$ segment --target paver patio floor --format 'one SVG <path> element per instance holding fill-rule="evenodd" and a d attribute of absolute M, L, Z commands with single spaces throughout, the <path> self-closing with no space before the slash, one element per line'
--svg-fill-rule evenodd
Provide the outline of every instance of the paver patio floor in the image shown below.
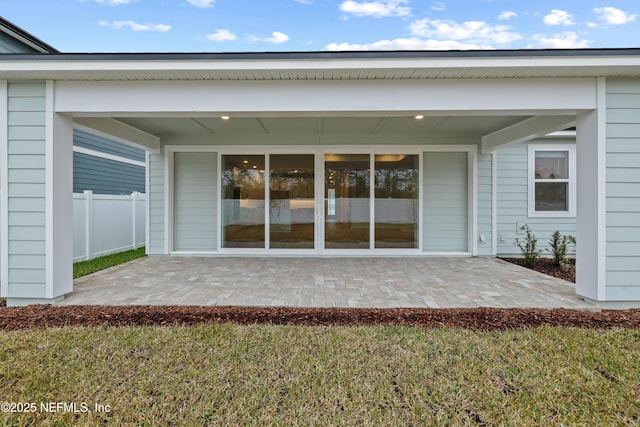
<path fill-rule="evenodd" d="M 481 257 L 475 258 L 377 258 L 353 257 L 330 258 L 198 257 L 152 256 L 118 266 L 75 280 L 74 291 L 58 304 L 65 305 L 239 305 L 256 306 L 393 308 L 402 307 L 461 308 L 470 307 L 537 308 L 594 308 L 575 294 L 574 284 L 538 273 L 498 259 Z"/>

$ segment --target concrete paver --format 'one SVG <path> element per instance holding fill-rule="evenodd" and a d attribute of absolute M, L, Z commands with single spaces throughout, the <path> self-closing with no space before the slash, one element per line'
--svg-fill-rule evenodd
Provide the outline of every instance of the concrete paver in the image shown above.
<path fill-rule="evenodd" d="M 378 258 L 352 257 L 329 258 L 203 257 L 151 256 L 77 279 L 74 283 L 74 290 L 59 305 L 236 305 L 314 307 L 424 307 L 439 308 L 462 307 L 561 308 L 594 308 L 575 294 L 574 284 L 538 273 L 495 258 L 429 257 Z"/>

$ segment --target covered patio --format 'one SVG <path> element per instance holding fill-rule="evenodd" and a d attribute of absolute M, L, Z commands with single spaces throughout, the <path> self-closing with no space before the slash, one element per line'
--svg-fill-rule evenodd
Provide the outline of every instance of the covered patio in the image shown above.
<path fill-rule="evenodd" d="M 403 307 L 453 308 L 493 307 L 510 308 L 594 308 L 576 294 L 572 283 L 541 274 L 498 259 L 486 257 L 392 257 L 198 257 L 154 256 L 138 260 L 78 279 L 74 283 L 74 290 L 58 305 L 188 305 L 322 307 L 394 308 Z"/>

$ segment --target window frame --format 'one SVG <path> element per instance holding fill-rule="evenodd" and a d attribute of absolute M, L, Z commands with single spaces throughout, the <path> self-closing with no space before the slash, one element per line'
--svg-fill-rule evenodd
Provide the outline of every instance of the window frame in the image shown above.
<path fill-rule="evenodd" d="M 530 144 L 528 148 L 528 168 L 527 172 L 528 190 L 528 217 L 576 217 L 576 161 L 575 144 L 564 144 Z M 547 179 L 536 180 L 535 175 L 535 168 L 536 152 L 543 151 L 559 151 L 568 153 L 568 179 L 564 180 L 545 180 Z M 568 210 L 564 211 L 537 211 L 535 208 L 536 205 L 535 194 L 536 183 L 555 182 L 568 182 L 567 197 Z"/>

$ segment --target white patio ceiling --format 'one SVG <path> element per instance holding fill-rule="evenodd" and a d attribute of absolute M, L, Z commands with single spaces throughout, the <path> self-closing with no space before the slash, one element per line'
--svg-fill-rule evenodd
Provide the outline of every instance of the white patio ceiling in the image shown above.
<path fill-rule="evenodd" d="M 489 134 L 524 120 L 531 116 L 510 116 L 427 116 L 419 120 L 411 116 L 367 117 L 233 117 L 229 120 L 223 120 L 219 117 L 166 118 L 162 117 L 125 117 L 116 119 L 126 124 L 153 135 L 161 137 L 174 136 L 203 137 L 214 135 L 222 137 L 226 135 L 315 135 L 325 135 L 330 136 L 359 134 L 365 135 L 388 136 L 391 140 L 394 135 L 402 134 L 418 137 L 422 135 L 437 135 L 478 137 Z"/>

